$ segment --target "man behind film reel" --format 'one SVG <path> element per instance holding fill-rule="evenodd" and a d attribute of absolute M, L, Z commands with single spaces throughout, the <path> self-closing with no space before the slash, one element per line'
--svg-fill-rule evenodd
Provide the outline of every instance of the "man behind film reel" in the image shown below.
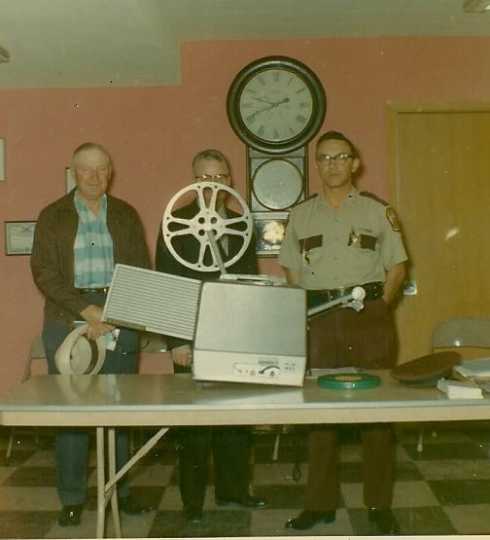
<path fill-rule="evenodd" d="M 203 150 L 195 156 L 192 163 L 193 176 L 196 182 L 210 182 L 224 185 L 222 189 L 200 189 L 196 186 L 195 197 L 191 202 L 171 213 L 178 222 L 173 228 L 163 223 L 170 249 L 166 244 L 161 227 L 158 236 L 156 254 L 156 270 L 167 273 L 201 280 L 217 280 L 220 275 L 210 249 L 203 250 L 203 240 L 191 227 L 182 234 L 182 228 L 195 222 L 194 217 L 203 220 L 213 215 L 210 219 L 216 221 L 217 229 L 222 231 L 219 226 L 229 223 L 235 234 L 218 234 L 216 240 L 228 272 L 240 274 L 257 274 L 257 265 L 254 241 L 249 238 L 250 226 L 246 232 L 244 225 L 247 219 L 229 208 L 227 204 L 229 197 L 228 189 L 232 184 L 230 167 L 227 159 L 219 150 Z M 177 429 L 179 470 L 179 484 L 186 520 L 194 523 L 202 520 L 202 509 L 206 492 L 209 455 L 213 451 L 215 489 L 215 500 L 217 505 L 237 504 L 249 508 L 260 508 L 265 506 L 264 500 L 249 493 L 250 474 L 249 463 L 251 444 L 251 430 L 246 427 L 187 427 Z M 189 372 L 192 360 L 192 342 L 170 337 L 168 341 L 176 373 Z M 186 266 L 179 260 L 192 262 Z M 190 185 L 188 191 L 194 191 Z M 199 218 L 198 214 L 206 217 Z"/>

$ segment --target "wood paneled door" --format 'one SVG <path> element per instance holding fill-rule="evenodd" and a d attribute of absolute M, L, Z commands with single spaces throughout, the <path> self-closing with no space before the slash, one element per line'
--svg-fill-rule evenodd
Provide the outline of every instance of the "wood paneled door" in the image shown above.
<path fill-rule="evenodd" d="M 400 340 L 400 363 L 430 351 L 431 331 L 437 322 L 453 316 L 490 316 L 490 105 L 475 107 L 416 107 L 389 106 L 390 165 L 393 191 L 392 202 L 399 213 L 410 258 L 409 279 L 416 284 L 417 294 L 410 296 L 404 296 L 397 310 L 397 321 Z"/>

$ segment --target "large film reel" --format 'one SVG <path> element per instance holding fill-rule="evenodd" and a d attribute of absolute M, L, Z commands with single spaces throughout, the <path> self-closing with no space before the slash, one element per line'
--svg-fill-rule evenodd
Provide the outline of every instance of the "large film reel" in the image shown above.
<path fill-rule="evenodd" d="M 188 268 L 198 271 L 207 272 L 219 271 L 220 267 L 213 251 L 209 237 L 209 231 L 213 234 L 217 244 L 227 236 L 239 238 L 242 242 L 239 250 L 230 256 L 222 253 L 224 267 L 228 268 L 240 259 L 249 245 L 253 235 L 253 222 L 251 214 L 244 200 L 240 194 L 227 185 L 215 182 L 201 182 L 192 184 L 177 192 L 170 200 L 164 212 L 162 222 L 162 232 L 164 241 L 169 251 L 177 261 Z M 179 238 L 187 236 L 199 243 L 198 257 L 196 261 L 190 261 L 184 258 L 178 251 L 173 243 Z M 186 219 L 177 216 L 173 214 L 178 208 L 177 202 L 183 197 L 191 194 L 195 192 L 198 211 L 192 218 Z M 224 217 L 219 213 L 218 200 L 224 196 L 232 197 L 240 205 L 239 217 Z"/>

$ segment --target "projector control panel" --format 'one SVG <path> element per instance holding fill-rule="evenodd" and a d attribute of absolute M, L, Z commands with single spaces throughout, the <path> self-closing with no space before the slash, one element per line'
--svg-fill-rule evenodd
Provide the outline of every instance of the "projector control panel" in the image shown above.
<path fill-rule="evenodd" d="M 298 371 L 298 366 L 296 362 L 279 359 L 275 360 L 267 359 L 266 360 L 246 361 L 238 361 L 233 363 L 233 375 L 250 379 L 267 379 L 271 380 L 282 375 L 292 375 Z"/>
<path fill-rule="evenodd" d="M 227 352 L 205 351 L 194 349 L 193 375 L 196 380 L 207 380 L 262 384 L 297 386 L 302 386 L 305 367 L 305 359 L 301 357 L 290 357 L 275 355 L 259 355 Z"/>

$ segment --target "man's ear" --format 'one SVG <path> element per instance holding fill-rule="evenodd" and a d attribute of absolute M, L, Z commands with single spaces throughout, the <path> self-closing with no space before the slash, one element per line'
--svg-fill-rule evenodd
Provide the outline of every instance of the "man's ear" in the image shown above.
<path fill-rule="evenodd" d="M 358 158 L 354 158 L 352 164 L 352 173 L 356 173 L 360 166 L 360 159 Z"/>

